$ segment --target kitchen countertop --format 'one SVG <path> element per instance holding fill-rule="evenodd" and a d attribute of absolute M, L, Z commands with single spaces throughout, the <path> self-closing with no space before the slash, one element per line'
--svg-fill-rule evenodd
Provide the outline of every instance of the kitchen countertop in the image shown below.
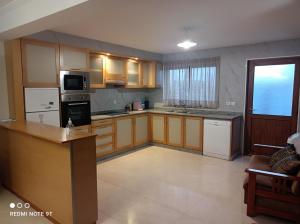
<path fill-rule="evenodd" d="M 0 127 L 6 128 L 7 129 L 36 137 L 42 139 L 57 143 L 64 143 L 94 136 L 96 135 L 79 131 L 71 131 L 71 132 L 67 137 L 66 133 L 66 130 L 63 128 L 38 123 L 34 122 L 24 121 L 8 121 L 6 122 L 0 122 Z"/>
<path fill-rule="evenodd" d="M 204 110 L 191 113 L 177 112 L 181 110 L 177 108 L 177 111 L 171 112 L 171 110 L 165 109 L 146 109 L 148 110 L 138 111 L 132 111 L 125 114 L 111 115 L 92 115 L 91 118 L 93 120 L 97 120 L 113 118 L 118 117 L 134 115 L 146 113 L 169 114 L 167 115 L 177 115 L 190 116 L 207 118 L 225 120 L 232 120 L 234 119 L 242 116 L 242 113 L 233 112 L 213 111 L 204 111 Z"/>

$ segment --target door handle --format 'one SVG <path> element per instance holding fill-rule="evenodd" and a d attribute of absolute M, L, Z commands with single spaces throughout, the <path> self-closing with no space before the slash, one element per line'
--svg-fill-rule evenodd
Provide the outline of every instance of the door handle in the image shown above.
<path fill-rule="evenodd" d="M 68 105 L 72 106 L 79 105 L 87 105 L 89 103 L 86 102 L 84 103 L 69 103 Z"/>

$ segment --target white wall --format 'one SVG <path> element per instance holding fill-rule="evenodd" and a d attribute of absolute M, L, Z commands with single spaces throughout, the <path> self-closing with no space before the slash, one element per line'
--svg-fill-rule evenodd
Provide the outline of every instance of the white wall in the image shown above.
<path fill-rule="evenodd" d="M 6 71 L 5 56 L 4 45 L 3 41 L 0 41 L 0 120 L 9 118 L 9 110 L 8 99 L 7 84 Z"/>

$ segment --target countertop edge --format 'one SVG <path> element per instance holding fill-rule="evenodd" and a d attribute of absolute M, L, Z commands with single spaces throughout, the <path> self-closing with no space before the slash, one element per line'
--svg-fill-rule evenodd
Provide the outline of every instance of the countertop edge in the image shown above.
<path fill-rule="evenodd" d="M 94 137 L 96 136 L 96 134 L 81 132 L 77 130 L 76 129 L 76 134 L 75 134 L 71 132 L 69 138 L 66 134 L 66 130 L 64 128 L 52 126 L 44 124 L 40 124 L 35 122 L 21 121 L 11 121 L 7 122 L 0 122 L 0 127 L 9 130 L 28 135 L 37 138 L 47 141 L 55 143 L 62 144 L 71 142 L 76 141 L 87 138 Z M 46 131 L 52 133 L 56 131 L 57 134 L 50 136 L 46 134 L 47 135 L 40 134 L 38 133 L 43 133 Z"/>

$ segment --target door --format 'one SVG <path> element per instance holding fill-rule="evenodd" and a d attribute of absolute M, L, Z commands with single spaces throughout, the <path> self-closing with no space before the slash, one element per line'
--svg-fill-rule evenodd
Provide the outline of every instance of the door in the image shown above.
<path fill-rule="evenodd" d="M 202 151 L 203 139 L 203 118 L 195 117 L 185 117 L 185 122 L 184 140 L 184 148 L 187 148 Z"/>
<path fill-rule="evenodd" d="M 60 118 L 59 111 L 47 111 L 43 112 L 40 112 L 26 113 L 26 120 L 28 121 L 37 122 L 42 124 L 46 124 L 59 127 L 60 125 Z"/>
<path fill-rule="evenodd" d="M 181 116 L 174 116 L 168 115 L 167 118 L 167 144 L 170 145 L 180 147 L 184 146 L 183 145 L 183 117 Z"/>
<path fill-rule="evenodd" d="M 57 44 L 48 43 L 39 41 L 31 40 L 22 40 L 22 58 L 23 78 L 23 82 L 25 87 L 58 87 L 59 57 L 59 48 Z"/>
<path fill-rule="evenodd" d="M 62 122 L 62 127 L 66 127 L 66 126 L 68 122 L 69 118 L 71 119 L 73 124 L 76 126 L 88 125 L 91 124 L 90 101 L 74 101 L 70 102 L 62 102 L 61 105 L 61 110 L 62 118 L 61 116 Z"/>
<path fill-rule="evenodd" d="M 121 150 L 129 148 L 133 146 L 133 121 L 131 117 L 121 117 L 116 119 L 116 150 Z"/>
<path fill-rule="evenodd" d="M 140 145 L 142 145 L 148 142 L 149 137 L 148 136 L 148 115 L 146 114 L 142 115 L 137 115 L 135 116 L 134 135 L 134 142 L 135 146 Z"/>
<path fill-rule="evenodd" d="M 271 154 L 285 145 L 289 136 L 297 131 L 298 100 L 299 98 L 299 67 L 300 57 L 295 57 L 293 58 L 287 58 L 265 59 L 249 61 L 248 64 L 247 101 L 246 106 L 245 149 L 245 153 L 259 154 L 263 154 L 267 155 Z"/>
<path fill-rule="evenodd" d="M 156 143 L 165 144 L 166 142 L 166 128 L 165 115 L 153 114 L 151 116 L 151 131 L 152 141 Z"/>
<path fill-rule="evenodd" d="M 72 47 L 68 46 L 60 45 L 60 70 L 73 70 L 88 71 L 89 54 L 89 50 L 80 48 Z"/>

